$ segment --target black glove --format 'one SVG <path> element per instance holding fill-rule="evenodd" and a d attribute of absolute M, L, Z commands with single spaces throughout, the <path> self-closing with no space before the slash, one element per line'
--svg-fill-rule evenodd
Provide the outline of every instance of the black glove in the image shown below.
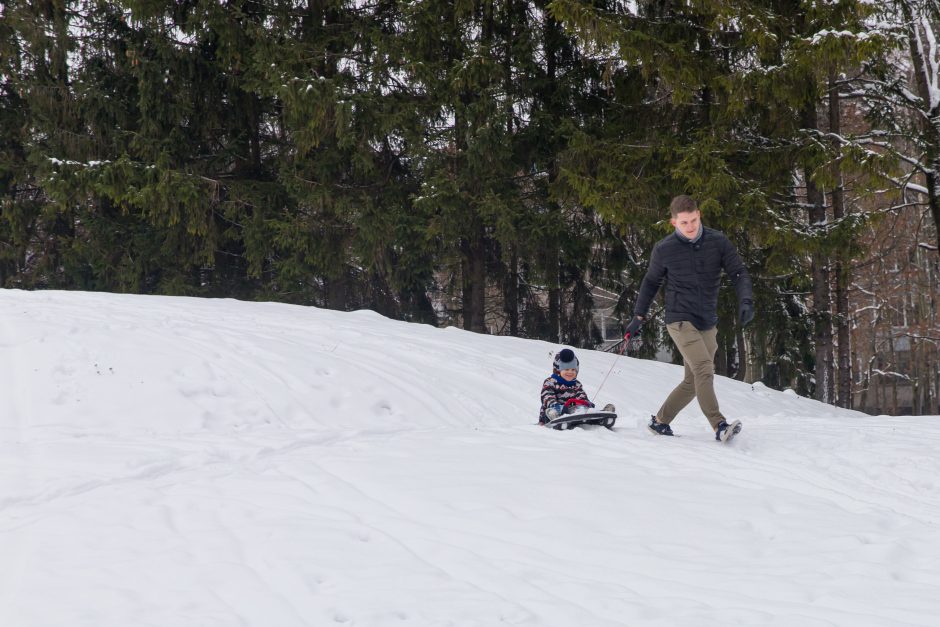
<path fill-rule="evenodd" d="M 739 308 L 739 316 L 742 327 L 747 327 L 753 320 L 755 315 L 753 306 L 751 300 L 746 299 L 741 302 Z"/>
<path fill-rule="evenodd" d="M 630 323 L 625 327 L 624 340 L 629 341 L 629 339 L 636 336 L 643 323 L 643 319 L 634 316 Z"/>

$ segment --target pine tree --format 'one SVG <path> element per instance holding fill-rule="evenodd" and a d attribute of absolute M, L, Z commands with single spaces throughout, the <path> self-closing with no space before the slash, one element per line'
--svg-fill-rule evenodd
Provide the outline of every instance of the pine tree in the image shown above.
<path fill-rule="evenodd" d="M 128 2 L 119 5 L 95 3 L 10 4 L 3 37 L 10 51 L 4 96 L 17 105 L 5 111 L 4 129 L 39 128 L 38 141 L 4 132 L 5 154 L 16 155 L 23 175 L 33 176 L 41 198 L 25 217 L 5 208 L 4 215 L 19 241 L 31 234 L 33 257 L 40 260 L 27 274 L 36 284 L 97 289 L 275 298 L 340 307 L 372 306 L 388 314 L 434 320 L 426 294 L 433 267 L 429 253 L 414 244 L 423 238 L 423 219 L 411 210 L 408 198 L 415 188 L 402 146 L 413 104 L 403 93 L 389 94 L 394 71 L 380 67 L 390 40 L 400 35 L 387 27 L 398 21 L 391 5 L 379 5 L 369 12 L 324 1 L 297 8 L 294 3 Z M 38 59 L 34 66 L 16 67 L 24 59 Z"/>
<path fill-rule="evenodd" d="M 265 222 L 276 247 L 270 253 L 273 279 L 279 294 L 308 294 L 299 300 L 340 308 L 371 307 L 392 316 L 431 321 L 435 318 L 425 293 L 432 279 L 432 258 L 424 229 L 426 218 L 410 200 L 417 187 L 411 150 L 417 122 L 415 107 L 420 98 L 400 80 L 400 15 L 393 4 L 381 3 L 363 10 L 334 3 L 310 3 L 302 11 L 285 2 L 262 32 L 250 75 L 262 93 L 278 102 L 279 143 L 271 168 L 287 196 L 286 206 Z M 266 239 L 257 240 L 259 258 L 264 254 Z"/>
<path fill-rule="evenodd" d="M 4 283 L 25 287 L 40 285 L 58 286 L 66 284 L 70 251 L 67 242 L 75 233 L 75 221 L 72 210 L 60 212 L 48 207 L 47 196 L 36 171 L 44 166 L 44 148 L 48 146 L 66 146 L 81 150 L 83 134 L 77 121 L 75 102 L 70 93 L 70 70 L 68 56 L 76 44 L 69 30 L 70 3 L 50 2 L 25 3 L 12 1 L 2 6 L 3 18 L 0 22 L 0 46 L 3 82 L 2 145 L 2 234 L 4 270 Z"/>
<path fill-rule="evenodd" d="M 23 42 L 17 35 L 14 25 L 13 11 L 22 11 L 23 7 L 11 5 L 0 6 L 0 286 L 16 285 L 28 265 L 29 247 L 36 229 L 36 220 L 40 210 L 41 195 L 35 184 L 26 156 L 29 139 L 25 131 L 29 114 L 26 102 L 20 91 L 25 71 L 21 63 Z"/>
<path fill-rule="evenodd" d="M 634 103 L 630 111 L 642 123 L 607 126 L 602 147 L 569 176 L 586 204 L 599 206 L 606 218 L 640 225 L 652 223 L 669 195 L 684 192 L 699 197 L 706 223 L 726 232 L 738 245 L 755 278 L 759 317 L 750 338 L 768 338 L 777 355 L 757 347 L 757 355 L 767 354 L 764 362 L 783 359 L 797 369 L 807 367 L 801 343 L 808 320 L 806 307 L 791 307 L 792 291 L 814 295 L 816 394 L 831 400 L 827 390 L 832 370 L 827 353 L 831 340 L 827 269 L 832 250 L 845 242 L 859 222 L 847 220 L 836 225 L 826 219 L 825 191 L 833 159 L 845 167 L 876 168 L 872 163 L 859 164 L 850 146 L 825 140 L 817 120 L 829 74 L 860 63 L 884 44 L 839 38 L 835 26 L 859 29 L 871 7 L 862 3 L 812 6 L 795 3 L 662 2 L 636 5 L 629 3 L 585 3 L 556 0 L 552 8 L 579 37 L 610 60 L 610 85 L 614 91 L 634 77 L 639 86 L 613 96 L 619 103 Z M 744 361 L 741 348 L 746 342 L 724 337 L 719 362 L 729 368 Z M 718 329 L 742 335 L 734 326 L 732 301 L 725 298 Z M 814 280 L 806 281 L 803 271 L 811 257 L 816 259 Z M 800 172 L 805 190 L 793 188 L 795 173 Z M 645 200 L 637 209 L 626 196 Z"/>
<path fill-rule="evenodd" d="M 899 26 L 903 31 L 909 51 L 916 96 L 905 90 L 903 82 L 892 77 L 890 88 L 895 103 L 917 113 L 913 118 L 915 132 L 909 135 L 922 151 L 922 158 L 907 160 L 926 181 L 924 193 L 935 227 L 938 248 L 940 252 L 940 185 L 938 169 L 940 165 L 940 72 L 938 66 L 940 51 L 937 41 L 937 25 L 940 20 L 940 4 L 933 0 L 896 0 L 889 4 L 897 13 L 888 15 L 894 19 L 901 18 Z M 915 186 L 905 185 L 907 189 L 917 190 Z"/>
<path fill-rule="evenodd" d="M 465 328 L 482 331 L 496 322 L 488 303 L 500 293 L 510 332 L 558 341 L 589 342 L 591 310 L 583 270 L 594 251 L 581 244 L 581 210 L 556 197 L 557 154 L 566 141 L 584 77 L 568 38 L 539 2 L 507 0 L 500 2 L 428 2 L 410 5 L 403 15 L 408 41 L 401 52 L 406 80 L 425 96 L 417 105 L 425 132 L 411 143 L 422 186 L 415 206 L 431 216 L 429 234 L 439 245 L 441 274 L 455 278 L 461 305 L 459 314 Z M 541 310 L 540 293 L 547 293 L 547 314 Z"/>

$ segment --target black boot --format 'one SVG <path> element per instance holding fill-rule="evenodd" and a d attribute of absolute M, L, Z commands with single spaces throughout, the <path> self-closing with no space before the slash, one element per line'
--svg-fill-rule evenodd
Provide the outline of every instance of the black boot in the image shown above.
<path fill-rule="evenodd" d="M 674 434 L 671 429 L 670 425 L 661 423 L 657 420 L 655 416 L 652 416 L 650 422 L 648 426 L 651 432 L 660 435 L 673 436 Z"/>

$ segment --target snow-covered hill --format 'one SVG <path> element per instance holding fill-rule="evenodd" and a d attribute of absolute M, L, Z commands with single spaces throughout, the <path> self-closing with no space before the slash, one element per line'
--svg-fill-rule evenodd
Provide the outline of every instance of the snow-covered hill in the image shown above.
<path fill-rule="evenodd" d="M 539 390 L 558 345 L 390 321 L 370 312 L 343 313 L 277 304 L 82 293 L 0 291 L 0 625 L 13 627 L 368 626 L 559 626 L 936 626 L 940 622 L 940 419 L 871 417 L 723 378 L 716 383 L 723 411 L 746 424 L 742 435 L 728 447 L 715 442 L 703 416 L 692 406 L 673 424 L 681 439 L 648 434 L 644 423 L 682 374 L 679 367 L 580 350 L 581 379 L 596 402 L 618 405 L 618 428 L 557 432 L 535 426 Z"/>

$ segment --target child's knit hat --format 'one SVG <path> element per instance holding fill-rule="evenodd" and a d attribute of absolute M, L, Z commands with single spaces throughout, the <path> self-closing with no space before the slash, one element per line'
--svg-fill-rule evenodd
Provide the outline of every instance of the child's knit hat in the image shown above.
<path fill-rule="evenodd" d="M 578 372 L 579 368 L 579 361 L 572 350 L 566 348 L 557 353 L 554 358 L 553 368 L 556 373 L 566 369 L 573 369 Z"/>

